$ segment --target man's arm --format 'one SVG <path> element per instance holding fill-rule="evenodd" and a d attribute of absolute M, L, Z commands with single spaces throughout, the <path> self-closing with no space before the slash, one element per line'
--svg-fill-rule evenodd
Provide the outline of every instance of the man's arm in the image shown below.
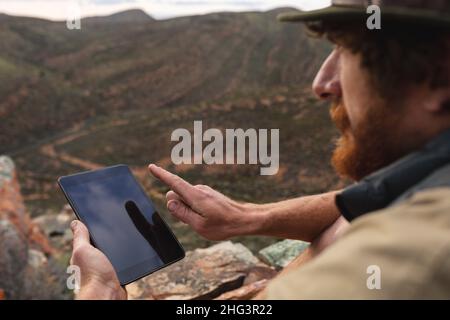
<path fill-rule="evenodd" d="M 277 281 L 277 279 L 282 278 L 288 274 L 297 270 L 304 265 L 315 258 L 324 250 L 337 240 L 343 233 L 343 232 L 349 228 L 350 224 L 345 218 L 341 216 L 329 227 L 316 238 L 312 241 L 310 246 L 288 265 L 271 281 Z M 264 289 L 252 299 L 259 300 L 263 300 L 267 298 L 267 289 Z"/>
<path fill-rule="evenodd" d="M 265 205 L 257 205 L 252 209 L 256 211 L 255 217 L 259 214 L 261 220 L 258 224 L 258 230 L 255 230 L 255 234 L 260 235 L 302 240 L 312 242 L 328 228 L 336 222 L 340 216 L 340 213 L 336 206 L 334 201 L 337 191 L 333 191 L 328 193 L 310 196 L 302 197 Z"/>
<path fill-rule="evenodd" d="M 244 203 L 240 203 L 231 199 L 207 186 L 200 185 L 194 186 L 177 176 L 155 165 L 150 165 L 149 170 L 157 178 L 172 189 L 167 194 L 167 206 L 171 214 L 179 220 L 191 226 L 198 233 L 209 240 L 224 240 L 235 236 L 256 235 L 271 236 L 283 238 L 297 239 L 310 242 L 317 238 L 322 232 L 333 224 L 341 216 L 334 200 L 337 192 L 333 192 L 263 205 Z"/>
<path fill-rule="evenodd" d="M 237 202 L 206 186 L 193 186 L 179 177 L 153 165 L 150 168 L 151 173 L 171 188 L 167 195 L 167 206 L 172 215 L 181 221 L 190 225 L 193 229 L 206 238 L 214 240 L 221 240 L 234 236 L 255 234 L 298 239 L 309 241 L 314 240 L 312 247 L 316 253 L 335 239 L 336 232 L 333 227 L 339 223 L 339 213 L 334 204 L 335 192 L 322 195 L 306 197 L 266 205 L 246 204 Z M 127 295 L 125 290 L 121 287 L 113 268 L 105 255 L 89 243 L 89 234 L 87 228 L 80 222 L 75 222 L 72 226 L 74 234 L 74 246 L 71 262 L 81 268 L 81 289 L 76 298 L 81 299 L 126 299 Z"/>
<path fill-rule="evenodd" d="M 448 213 L 450 209 L 450 192 L 445 189 L 435 189 L 417 194 L 400 204 L 357 218 L 337 242 L 304 266 L 277 278 L 269 284 L 265 298 L 272 299 L 403 299 L 409 300 L 424 299 L 447 299 L 450 295 L 450 277 L 448 272 L 450 265 L 450 221 Z"/>
<path fill-rule="evenodd" d="M 81 274 L 81 289 L 75 298 L 83 300 L 122 300 L 127 299 L 127 293 L 120 285 L 119 281 L 111 264 L 105 255 L 90 244 L 88 231 L 84 224 L 79 221 L 74 221 L 71 225 L 74 234 L 73 247 L 73 252 L 71 260 L 71 264 L 76 265 L 80 268 Z M 327 246 L 334 241 L 348 225 L 344 218 L 340 218 L 317 238 L 308 249 L 281 272 L 278 278 L 296 269 L 316 256 Z M 267 294 L 266 289 L 254 299 L 264 299 Z"/>

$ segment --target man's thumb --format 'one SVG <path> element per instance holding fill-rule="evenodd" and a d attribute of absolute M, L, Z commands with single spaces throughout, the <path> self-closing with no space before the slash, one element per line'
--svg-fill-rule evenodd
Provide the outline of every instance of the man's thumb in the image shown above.
<path fill-rule="evenodd" d="M 75 220 L 71 222 L 71 227 L 73 234 L 73 247 L 75 248 L 80 246 L 84 244 L 90 244 L 89 234 L 88 230 L 85 225 L 82 222 Z"/>

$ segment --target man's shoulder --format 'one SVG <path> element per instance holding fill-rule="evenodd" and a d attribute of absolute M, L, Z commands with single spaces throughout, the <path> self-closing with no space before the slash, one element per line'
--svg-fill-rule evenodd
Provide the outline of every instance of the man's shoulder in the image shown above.
<path fill-rule="evenodd" d="M 345 235 L 353 237 L 362 243 L 368 243 L 374 239 L 383 238 L 385 246 L 391 246 L 411 255 L 418 254 L 418 250 L 422 250 L 422 254 L 430 254 L 438 249 L 445 243 L 450 243 L 450 188 L 436 188 L 418 192 L 402 202 L 390 207 L 367 215 L 355 220 Z"/>
<path fill-rule="evenodd" d="M 397 205 L 390 208 L 395 212 L 398 211 L 398 207 L 414 208 L 416 210 L 413 212 L 427 212 L 431 214 L 439 214 L 443 213 L 450 208 L 450 182 L 448 187 L 443 187 L 443 186 L 431 188 L 426 189 L 418 191 L 413 194 L 408 198 L 401 202 L 397 203 Z M 442 217 L 445 218 L 450 218 L 450 215 L 447 214 Z"/>
<path fill-rule="evenodd" d="M 426 230 L 436 228 L 450 231 L 450 187 L 440 187 L 438 188 L 433 188 L 417 192 L 401 202 L 399 202 L 395 205 L 379 211 L 374 212 L 355 220 L 352 229 L 357 229 L 372 223 L 379 225 L 388 224 L 394 224 L 399 223 L 401 226 L 419 224 L 421 229 Z M 401 233 L 408 233 L 408 229 L 404 229 Z"/>
<path fill-rule="evenodd" d="M 441 191 L 445 192 L 445 189 L 450 188 L 450 164 L 436 170 L 432 173 L 426 178 L 403 193 L 395 202 L 395 204 L 400 203 L 409 198 L 419 193 L 425 192 L 426 194 L 430 190 L 432 192 L 436 191 L 440 192 L 438 188 L 442 189 Z"/>
<path fill-rule="evenodd" d="M 450 296 L 450 276 L 447 271 L 450 266 L 450 188 L 440 188 L 423 191 L 394 206 L 356 219 L 342 237 L 315 259 L 301 268 L 272 285 L 269 290 L 272 298 L 341 299 L 392 299 L 441 298 Z M 381 278 L 381 289 L 371 289 L 369 283 L 373 270 L 377 270 Z"/>

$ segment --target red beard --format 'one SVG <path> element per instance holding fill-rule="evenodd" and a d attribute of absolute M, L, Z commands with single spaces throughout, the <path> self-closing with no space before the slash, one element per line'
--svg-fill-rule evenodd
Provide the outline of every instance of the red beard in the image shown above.
<path fill-rule="evenodd" d="M 398 139 L 396 134 L 400 112 L 394 112 L 383 106 L 370 108 L 361 124 L 356 128 L 352 128 L 346 109 L 342 104 L 337 103 L 332 106 L 331 112 L 331 117 L 342 134 L 338 140 L 337 145 L 332 158 L 332 163 L 337 173 L 344 177 L 357 181 L 378 170 L 392 163 L 408 153 L 408 149 L 404 140 Z M 400 144 L 396 141 L 402 141 Z"/>

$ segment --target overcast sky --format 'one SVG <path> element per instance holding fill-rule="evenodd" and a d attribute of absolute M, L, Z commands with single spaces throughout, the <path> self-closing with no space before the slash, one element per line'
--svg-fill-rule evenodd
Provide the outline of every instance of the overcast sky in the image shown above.
<path fill-rule="evenodd" d="M 31 16 L 55 20 L 65 20 L 74 4 L 79 4 L 82 16 L 105 15 L 133 8 L 140 8 L 144 10 L 155 18 L 159 19 L 163 19 L 172 17 L 207 13 L 221 11 L 241 11 L 258 10 L 265 11 L 274 8 L 287 6 L 302 9 L 313 9 L 323 7 L 330 3 L 331 0 L 0 0 L 0 12 L 14 15 Z"/>

